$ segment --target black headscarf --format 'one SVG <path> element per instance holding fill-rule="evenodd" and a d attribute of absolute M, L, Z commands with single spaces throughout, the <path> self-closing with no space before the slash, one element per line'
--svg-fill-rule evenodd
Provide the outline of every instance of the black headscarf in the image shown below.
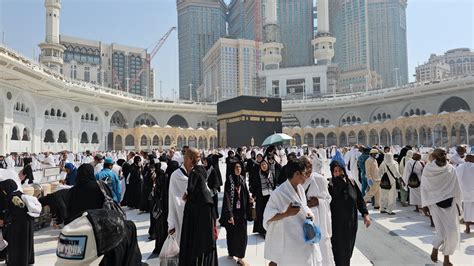
<path fill-rule="evenodd" d="M 96 180 L 94 173 L 94 167 L 90 164 L 83 164 L 78 168 L 77 172 L 77 176 L 76 185 L 87 183 L 92 181 L 93 182 L 97 181 Z"/>
<path fill-rule="evenodd" d="M 179 168 L 179 163 L 176 161 L 170 161 L 167 166 L 166 173 L 170 178 L 171 176 L 171 174 L 176 170 Z"/>
<path fill-rule="evenodd" d="M 343 170 L 345 177 L 348 177 L 345 167 L 341 165 L 338 161 L 332 161 L 330 164 L 330 166 L 331 176 L 334 177 L 333 173 L 335 168 L 338 167 L 339 167 Z"/>
<path fill-rule="evenodd" d="M 7 179 L 7 180 L 0 182 L 0 191 L 4 192 L 7 196 L 11 194 L 18 189 L 18 187 L 15 181 L 11 179 Z"/>
<path fill-rule="evenodd" d="M 206 170 L 207 170 L 211 169 L 209 168 L 212 167 L 212 155 L 207 156 L 209 157 L 202 158 L 204 159 L 202 160 L 207 162 L 207 165 L 205 166 Z"/>

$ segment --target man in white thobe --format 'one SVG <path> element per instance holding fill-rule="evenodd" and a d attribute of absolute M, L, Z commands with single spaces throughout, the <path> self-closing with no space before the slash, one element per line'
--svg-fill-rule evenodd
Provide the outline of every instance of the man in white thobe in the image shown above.
<path fill-rule="evenodd" d="M 42 162 L 44 165 L 44 167 L 55 167 L 56 165 L 53 155 L 49 152 L 47 152 L 46 154 L 45 152 L 45 157 L 43 161 Z"/>
<path fill-rule="evenodd" d="M 180 168 L 176 170 L 172 173 L 170 178 L 169 193 L 169 209 L 167 221 L 168 223 L 168 230 L 170 234 L 175 234 L 176 238 L 175 238 L 179 245 L 181 234 L 185 204 L 186 194 L 188 182 L 188 174 L 192 169 L 200 160 L 200 154 L 198 150 L 194 148 L 189 148 L 186 152 L 183 158 L 184 161 Z"/>
<path fill-rule="evenodd" d="M 464 214 L 464 221 L 466 228 L 464 232 L 470 234 L 470 224 L 474 223 L 474 155 L 466 155 L 466 162 L 458 166 L 456 170 L 457 175 L 461 189 L 462 195 L 462 202 Z"/>
<path fill-rule="evenodd" d="M 357 145 L 353 147 L 352 147 L 350 151 L 347 153 L 349 153 L 348 160 L 344 160 L 347 164 L 347 170 L 349 170 L 354 180 L 358 180 L 358 170 L 357 161 L 362 152 L 359 151 L 359 147 Z"/>
<path fill-rule="evenodd" d="M 6 157 L 5 161 L 7 165 L 7 169 L 14 169 L 16 164 L 15 161 L 15 159 L 13 155 L 11 154 Z"/>
<path fill-rule="evenodd" d="M 303 225 L 308 215 L 314 218 L 314 216 L 309 208 L 308 208 L 304 189 L 301 185 L 306 181 L 304 175 L 305 167 L 303 163 L 295 161 L 289 161 L 287 165 L 288 180 L 279 186 L 272 193 L 264 211 L 263 225 L 267 232 L 265 242 L 265 247 L 264 258 L 280 266 L 293 265 L 304 265 L 315 266 L 322 265 L 322 259 L 319 245 L 306 243 L 304 239 Z"/>
<path fill-rule="evenodd" d="M 302 159 L 306 166 L 306 182 L 302 185 L 306 193 L 306 196 L 308 200 L 308 206 L 314 214 L 314 223 L 320 227 L 321 233 L 321 239 L 319 243 L 322 259 L 322 265 L 326 266 L 334 266 L 335 262 L 333 256 L 331 239 L 332 235 L 331 208 L 330 210 L 331 195 L 328 190 L 328 182 L 326 178 L 320 174 L 312 171 L 312 167 L 309 159 L 304 157 Z"/>

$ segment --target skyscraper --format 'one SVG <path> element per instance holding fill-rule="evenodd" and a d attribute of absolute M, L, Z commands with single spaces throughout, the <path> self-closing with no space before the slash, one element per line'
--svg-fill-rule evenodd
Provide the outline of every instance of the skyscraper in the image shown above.
<path fill-rule="evenodd" d="M 314 61 L 313 56 L 313 50 L 311 42 L 314 34 L 313 7 L 313 0 L 278 0 L 278 24 L 280 32 L 280 41 L 283 45 L 282 55 L 283 59 L 280 65 L 282 67 L 293 67 L 313 65 Z"/>
<path fill-rule="evenodd" d="M 258 96 L 259 92 L 256 90 L 254 80 L 256 76 L 256 49 L 257 45 L 255 41 L 251 40 L 221 38 L 216 42 L 203 59 L 203 65 L 204 85 L 200 87 L 199 99 L 206 101 L 220 101 L 243 95 L 249 95 Z"/>
<path fill-rule="evenodd" d="M 337 41 L 335 47 L 335 54 L 334 61 L 338 64 L 341 71 L 348 71 L 368 68 L 368 47 L 367 24 L 367 6 L 365 0 L 355 0 L 351 1 L 345 0 L 331 0 L 329 3 L 330 30 L 333 34 Z"/>
<path fill-rule="evenodd" d="M 178 22 L 179 63 L 179 97 L 182 99 L 191 99 L 196 100 L 196 89 L 203 84 L 202 67 L 202 60 L 207 52 L 219 38 L 226 36 L 226 4 L 221 0 L 177 0 Z M 189 94 L 192 90 L 192 95 Z"/>
<path fill-rule="evenodd" d="M 237 39 L 243 39 L 246 25 L 245 22 L 245 0 L 232 0 L 228 7 L 228 34 L 230 38 Z"/>
<path fill-rule="evenodd" d="M 408 83 L 407 43 L 406 34 L 406 0 L 329 0 L 330 28 L 336 40 L 334 63 L 339 64 L 340 74 L 338 85 L 339 90 L 343 92 L 358 91 L 368 89 L 374 89 Z"/>
<path fill-rule="evenodd" d="M 381 77 L 383 81 L 382 87 L 390 87 L 408 83 L 407 37 L 406 22 L 406 14 L 407 0 L 368 0 L 368 27 L 369 45 L 370 49 L 369 54 L 371 69 L 377 72 Z"/>

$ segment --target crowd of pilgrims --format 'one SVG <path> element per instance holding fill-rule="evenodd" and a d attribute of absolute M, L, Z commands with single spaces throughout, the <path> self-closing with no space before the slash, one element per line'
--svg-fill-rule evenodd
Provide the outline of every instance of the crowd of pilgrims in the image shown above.
<path fill-rule="evenodd" d="M 247 222 L 253 221 L 253 231 L 265 239 L 265 258 L 273 265 L 349 265 L 356 239 L 359 212 L 366 227 L 371 225 L 367 203 L 382 214 L 393 215 L 397 198 L 402 207 L 411 206 L 428 217 L 436 231 L 433 241 L 432 260 L 438 261 L 438 249 L 444 256 L 444 265 L 450 265 L 449 256 L 453 255 L 460 241 L 459 217 L 462 213 L 466 232 L 470 234 L 470 225 L 474 220 L 474 158 L 463 145 L 450 150 L 389 147 L 368 147 L 357 145 L 349 148 L 323 147 L 309 149 L 276 147 L 272 145 L 265 148 L 245 148 L 202 151 L 184 146 L 179 152 L 173 148 L 165 151 L 139 152 L 89 152 L 77 154 L 66 152 L 56 154 L 48 153 L 37 156 L 12 154 L 5 157 L 0 156 L 0 175 L 0 224 L 3 228 L 3 239 L 0 243 L 0 257 L 6 260 L 8 265 L 34 265 L 34 221 L 27 201 L 22 195 L 22 188 L 33 183 L 35 170 L 55 166 L 61 169 L 61 184 L 54 192 L 38 200 L 44 206 L 49 206 L 53 217 L 53 227 L 58 228 L 68 224 L 88 210 L 104 208 L 104 196 L 97 182 L 101 181 L 109 187 L 109 196 L 119 205 L 150 214 L 149 239 L 156 241 L 152 256 L 158 256 L 166 240 L 172 235 L 179 246 L 179 265 L 218 265 L 216 242 L 219 229 L 225 228 L 229 261 L 233 260 L 242 265 L 249 265 L 245 260 L 248 237 Z M 116 250 L 105 254 L 100 265 L 140 265 L 142 258 L 136 241 L 136 227 L 129 221 L 129 234 L 120 252 Z M 305 243 L 302 224 L 309 218 L 322 230 L 319 243 Z M 218 209 L 219 193 L 223 194 L 222 209 Z M 221 172 L 219 161 L 225 161 L 226 170 Z M 22 167 L 18 174 L 11 169 Z"/>

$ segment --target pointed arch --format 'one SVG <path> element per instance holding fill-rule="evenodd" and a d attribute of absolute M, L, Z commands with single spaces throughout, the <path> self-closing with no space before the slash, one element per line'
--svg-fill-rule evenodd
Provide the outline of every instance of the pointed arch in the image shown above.
<path fill-rule="evenodd" d="M 330 146 L 337 145 L 337 138 L 336 133 L 332 132 L 330 132 L 327 136 L 327 146 Z"/>
<path fill-rule="evenodd" d="M 54 137 L 53 131 L 51 129 L 47 129 L 45 132 L 44 138 L 43 142 L 48 143 L 53 143 L 55 142 Z"/>
<path fill-rule="evenodd" d="M 348 145 L 347 134 L 345 132 L 341 132 L 339 138 L 339 145 L 340 147 L 344 147 Z"/>
<path fill-rule="evenodd" d="M 123 150 L 123 146 L 122 137 L 121 135 L 117 135 L 115 138 L 114 144 L 115 150 Z"/>
<path fill-rule="evenodd" d="M 391 145 L 391 141 L 390 132 L 385 128 L 383 128 L 380 132 L 380 145 L 386 147 L 384 146 L 389 146 Z"/>
<path fill-rule="evenodd" d="M 67 141 L 68 143 L 67 136 L 64 130 L 61 130 L 58 135 L 58 139 L 57 142 L 60 143 L 67 143 Z"/>
<path fill-rule="evenodd" d="M 306 144 L 310 146 L 314 146 L 314 138 L 312 134 L 310 133 L 306 133 L 304 136 L 304 144 Z"/>
<path fill-rule="evenodd" d="M 187 125 L 189 125 L 185 118 L 182 116 L 177 114 L 175 115 L 174 115 L 168 120 L 167 125 L 168 125 L 172 127 L 179 127 L 186 128 L 190 127 Z"/>
<path fill-rule="evenodd" d="M 91 143 L 94 144 L 99 144 L 99 142 L 98 135 L 95 131 L 92 135 Z"/>
<path fill-rule="evenodd" d="M 81 137 L 80 143 L 84 144 L 88 144 L 89 143 L 88 134 L 86 132 L 82 132 Z"/>
<path fill-rule="evenodd" d="M 11 141 L 12 140 L 20 140 L 19 134 L 19 130 L 17 126 L 14 126 L 12 129 Z"/>
<path fill-rule="evenodd" d="M 360 130 L 358 133 L 358 144 L 363 145 L 367 145 L 367 135 L 365 131 L 364 130 Z"/>
<path fill-rule="evenodd" d="M 127 135 L 125 139 L 125 146 L 135 146 L 135 141 L 133 136 L 131 135 Z"/>
<path fill-rule="evenodd" d="M 438 113 L 445 112 L 455 112 L 459 110 L 461 110 L 470 111 L 471 109 L 469 105 L 466 101 L 461 98 L 456 96 L 452 96 L 446 100 L 440 105 Z"/>
<path fill-rule="evenodd" d="M 110 120 L 110 126 L 112 127 L 123 128 L 127 128 L 127 121 L 124 117 L 122 113 L 119 111 L 115 111 L 111 117 Z"/>
<path fill-rule="evenodd" d="M 145 125 L 150 126 L 156 125 L 158 124 L 156 119 L 155 118 L 155 117 L 148 113 L 141 113 L 135 120 L 134 125 L 137 126 Z"/>
<path fill-rule="evenodd" d="M 293 137 L 295 141 L 295 145 L 297 146 L 301 146 L 302 144 L 301 136 L 297 133 L 296 132 L 293 136 Z"/>
<path fill-rule="evenodd" d="M 155 146 L 159 146 L 160 142 L 159 141 L 159 137 L 156 135 L 155 135 L 152 140 L 152 145 Z"/>

